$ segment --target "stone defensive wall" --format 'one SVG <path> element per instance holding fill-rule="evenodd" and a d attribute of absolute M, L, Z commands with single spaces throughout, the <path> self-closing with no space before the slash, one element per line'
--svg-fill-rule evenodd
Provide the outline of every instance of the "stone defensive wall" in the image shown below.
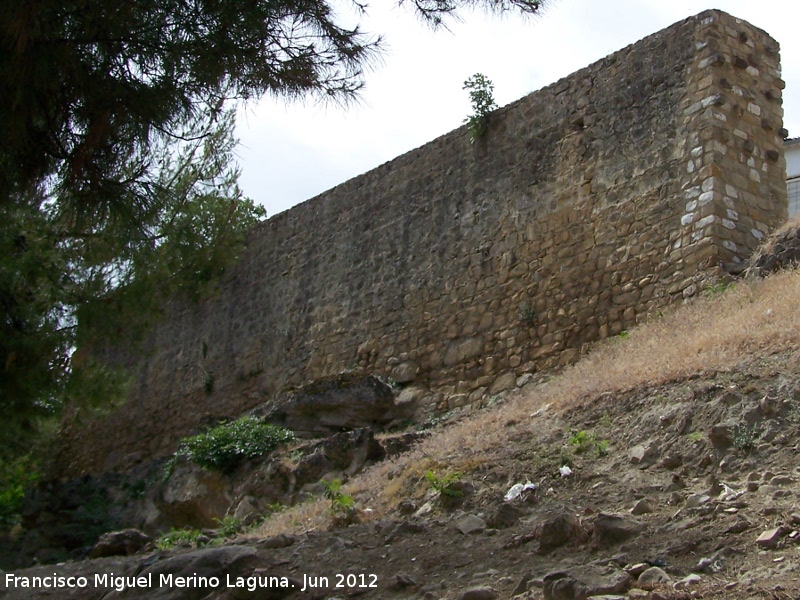
<path fill-rule="evenodd" d="M 764 32 L 720 11 L 708 11 L 678 23 L 492 113 L 487 136 L 473 144 L 464 126 L 262 223 L 252 231 L 243 259 L 229 271 L 215 296 L 200 303 L 175 304 L 144 342 L 141 357 L 116 357 L 135 374 L 127 405 L 90 425 L 66 424 L 63 455 L 70 473 L 107 471 L 173 452 L 179 439 L 215 417 L 234 416 L 267 400 L 278 390 L 351 369 L 371 373 L 428 390 L 419 415 L 471 405 L 514 385 L 518 377 L 575 362 L 591 343 L 616 335 L 668 305 L 690 298 L 749 255 L 762 238 L 787 218 L 779 45 Z"/>

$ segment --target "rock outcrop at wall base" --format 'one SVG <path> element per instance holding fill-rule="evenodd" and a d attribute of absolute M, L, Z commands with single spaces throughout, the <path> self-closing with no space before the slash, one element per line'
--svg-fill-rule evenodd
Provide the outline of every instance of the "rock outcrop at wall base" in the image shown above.
<path fill-rule="evenodd" d="M 333 433 L 367 427 L 380 430 L 413 417 L 415 406 L 406 404 L 402 406 L 395 404 L 395 395 L 392 388 L 375 377 L 351 373 L 345 373 L 335 376 L 321 379 L 291 391 L 283 392 L 272 401 L 255 409 L 250 413 L 269 423 L 290 429 L 299 437 L 311 438 L 329 435 Z"/>
<path fill-rule="evenodd" d="M 345 480 L 368 465 L 384 459 L 386 452 L 371 430 L 362 429 L 336 434 L 322 441 L 304 447 L 299 451 L 304 455 L 294 464 L 279 456 L 265 460 L 252 460 L 232 473 L 226 474 L 204 470 L 190 462 L 181 461 L 176 465 L 172 474 L 156 495 L 155 504 L 163 520 L 173 527 L 215 527 L 217 520 L 227 515 L 232 515 L 245 522 L 252 518 L 268 513 L 275 504 L 289 506 L 324 492 L 325 488 L 319 481 L 334 478 Z"/>
<path fill-rule="evenodd" d="M 105 475 L 100 478 L 85 476 L 62 481 L 43 482 L 26 495 L 22 513 L 22 529 L 24 534 L 14 549 L 13 555 L 18 562 L 2 566 L 6 568 L 24 565 L 35 557 L 39 563 L 53 563 L 84 555 L 91 549 L 101 534 L 120 527 L 119 513 L 114 507 L 114 501 L 110 490 L 122 488 L 125 478 L 118 475 Z"/>
<path fill-rule="evenodd" d="M 90 558 L 99 558 L 113 556 L 129 556 L 143 551 L 154 541 L 148 536 L 142 532 L 136 529 L 124 529 L 126 530 L 104 533 L 89 553 Z"/>
<path fill-rule="evenodd" d="M 792 268 L 800 265 L 800 220 L 794 219 L 772 235 L 765 245 L 752 257 L 747 273 L 754 276 L 763 277 L 783 269 Z"/>
<path fill-rule="evenodd" d="M 5 569 L 29 565 L 34 561 L 44 564 L 71 559 L 128 554 L 138 551 L 149 541 L 146 535 L 157 536 L 173 529 L 216 529 L 224 517 L 235 517 L 240 524 L 249 525 L 268 514 L 278 505 L 289 506 L 323 494 L 326 488 L 322 481 L 346 481 L 370 465 L 407 450 L 428 433 L 409 433 L 387 436 L 379 442 L 371 429 L 358 429 L 333 435 L 294 449 L 291 458 L 281 454 L 263 459 L 251 459 L 229 473 L 206 470 L 181 458 L 168 468 L 163 460 L 156 461 L 127 475 L 105 474 L 97 478 L 86 476 L 67 480 L 42 483 L 27 497 L 23 517 L 23 537 L 9 547 L 0 548 L 0 558 L 14 556 L 14 560 L 0 566 Z M 105 533 L 114 531 L 113 535 L 102 537 Z"/>
<path fill-rule="evenodd" d="M 227 547 L 177 547 L 173 550 L 13 570 L 13 579 L 0 578 L 2 600 L 98 600 L 116 598 L 204 597 L 216 600 L 262 600 L 285 595 L 294 600 L 349 598 L 372 600 L 424 598 L 541 600 L 545 593 L 555 598 L 631 599 L 796 599 L 800 593 L 797 501 L 800 491 L 797 461 L 800 358 L 795 345 L 778 354 L 766 349 L 733 361 L 719 372 L 704 369 L 675 380 L 586 397 L 582 410 L 545 410 L 513 423 L 496 414 L 495 433 L 506 436 L 505 443 L 470 449 L 468 455 L 452 457 L 470 464 L 461 481 L 474 487 L 457 510 L 450 511 L 434 500 L 436 491 L 420 489 L 414 468 L 387 484 L 394 489 L 381 501 L 373 488 L 354 495 L 358 504 L 375 507 L 374 520 L 338 530 L 312 526 L 299 515 L 293 530 L 269 538 L 232 540 Z M 297 588 L 181 588 L 158 581 L 157 574 L 191 577 L 194 573 L 218 577 L 223 587 L 227 577 L 288 577 L 300 582 Z M 566 431 L 589 431 L 609 442 L 609 453 L 567 451 Z M 95 575 L 112 574 L 120 576 L 154 573 L 151 586 L 131 588 L 119 596 L 108 583 L 92 586 Z M 86 588 L 22 587 L 23 577 L 50 577 L 54 574 L 67 577 L 87 576 Z M 749 435 L 721 452 L 710 433 L 716 424 L 733 422 Z M 541 485 L 506 501 L 510 483 L 529 477 Z M 650 466 L 627 460 L 632 447 L 653 448 L 654 462 Z M 338 573 L 351 574 L 373 587 L 336 588 Z M 327 584 L 301 591 L 304 576 L 330 576 Z M 571 478 L 558 474 L 565 450 L 575 471 Z M 635 513 L 644 501 L 651 507 L 636 517 Z"/>
<path fill-rule="evenodd" d="M 196 304 L 174 302 L 134 356 L 127 345 L 98 351 L 99 358 L 133 370 L 129 404 L 100 422 L 64 427 L 64 469 L 72 473 L 108 471 L 172 452 L 175 441 L 193 431 L 202 418 L 244 413 L 284 389 L 353 369 L 466 399 L 505 388 L 526 374 L 547 371 L 577 361 L 592 343 L 618 334 L 667 306 L 694 296 L 725 274 L 719 265 L 741 263 L 787 215 L 778 43 L 756 27 L 719 11 L 708 11 L 675 24 L 493 113 L 484 144 L 472 145 L 467 128 L 460 128 L 255 227 L 241 261 L 228 271 L 215 296 Z M 434 395 L 419 409 L 424 417 L 442 410 Z"/>

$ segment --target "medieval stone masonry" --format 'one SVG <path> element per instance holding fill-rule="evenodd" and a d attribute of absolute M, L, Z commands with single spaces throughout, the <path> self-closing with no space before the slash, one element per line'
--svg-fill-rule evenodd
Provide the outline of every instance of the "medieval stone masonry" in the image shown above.
<path fill-rule="evenodd" d="M 178 439 L 209 417 L 236 416 L 286 387 L 347 370 L 361 370 L 432 390 L 422 411 L 443 411 L 474 403 L 511 386 L 519 376 L 574 362 L 591 343 L 621 333 L 664 307 L 692 296 L 748 255 L 766 234 L 787 217 L 778 44 L 762 31 L 720 11 L 708 11 L 674 25 L 493 113 L 487 137 L 474 145 L 463 127 L 270 219 L 253 230 L 245 256 L 227 275 L 218 293 L 203 303 L 176 303 L 144 343 L 140 357 L 111 353 L 135 374 L 128 404 L 98 423 L 67 426 L 64 453 L 71 472 L 110 470 L 174 451 Z"/>

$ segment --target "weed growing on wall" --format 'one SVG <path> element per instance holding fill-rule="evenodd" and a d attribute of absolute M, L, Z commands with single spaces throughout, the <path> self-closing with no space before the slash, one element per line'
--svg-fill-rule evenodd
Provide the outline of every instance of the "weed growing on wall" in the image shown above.
<path fill-rule="evenodd" d="M 529 327 L 531 327 L 535 324 L 536 320 L 536 310 L 534 305 L 532 302 L 526 301 L 520 306 L 520 310 L 519 317 L 522 322 Z"/>
<path fill-rule="evenodd" d="M 295 435 L 287 429 L 263 423 L 255 417 L 248 416 L 237 420 L 217 426 L 204 433 L 182 439 L 176 456 L 188 459 L 204 468 L 228 472 L 235 468 L 243 460 L 267 455 L 280 445 L 292 441 Z"/>
<path fill-rule="evenodd" d="M 709 297 L 713 297 L 721 295 L 727 291 L 732 288 L 733 284 L 729 282 L 719 281 L 710 285 L 702 292 L 704 296 Z"/>
<path fill-rule="evenodd" d="M 469 95 L 472 106 L 473 113 L 463 121 L 467 124 L 470 132 L 471 140 L 473 143 L 482 138 L 488 130 L 488 121 L 490 112 L 498 107 L 493 97 L 493 83 L 487 77 L 480 73 L 476 73 L 465 81 L 462 89 L 468 90 Z"/>

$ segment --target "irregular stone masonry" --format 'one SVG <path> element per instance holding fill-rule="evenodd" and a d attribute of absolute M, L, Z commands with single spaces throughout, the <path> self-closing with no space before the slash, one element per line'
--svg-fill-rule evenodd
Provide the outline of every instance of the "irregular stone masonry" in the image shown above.
<path fill-rule="evenodd" d="M 104 471 L 173 452 L 177 440 L 209 417 L 234 416 L 258 404 L 282 388 L 351 369 L 368 372 L 436 390 L 422 412 L 436 412 L 474 403 L 513 384 L 518 376 L 572 363 L 594 342 L 620 333 L 663 307 L 692 296 L 723 273 L 719 266 L 744 260 L 764 236 L 787 218 L 778 44 L 759 29 L 719 11 L 706 11 L 649 37 L 493 113 L 487 137 L 474 145 L 462 127 L 267 221 L 253 230 L 245 257 L 228 273 L 217 295 L 199 304 L 173 304 L 138 358 L 121 348 L 106 352 L 108 360 L 129 366 L 136 375 L 128 404 L 101 422 L 65 426 L 63 455 L 67 472 Z"/>

